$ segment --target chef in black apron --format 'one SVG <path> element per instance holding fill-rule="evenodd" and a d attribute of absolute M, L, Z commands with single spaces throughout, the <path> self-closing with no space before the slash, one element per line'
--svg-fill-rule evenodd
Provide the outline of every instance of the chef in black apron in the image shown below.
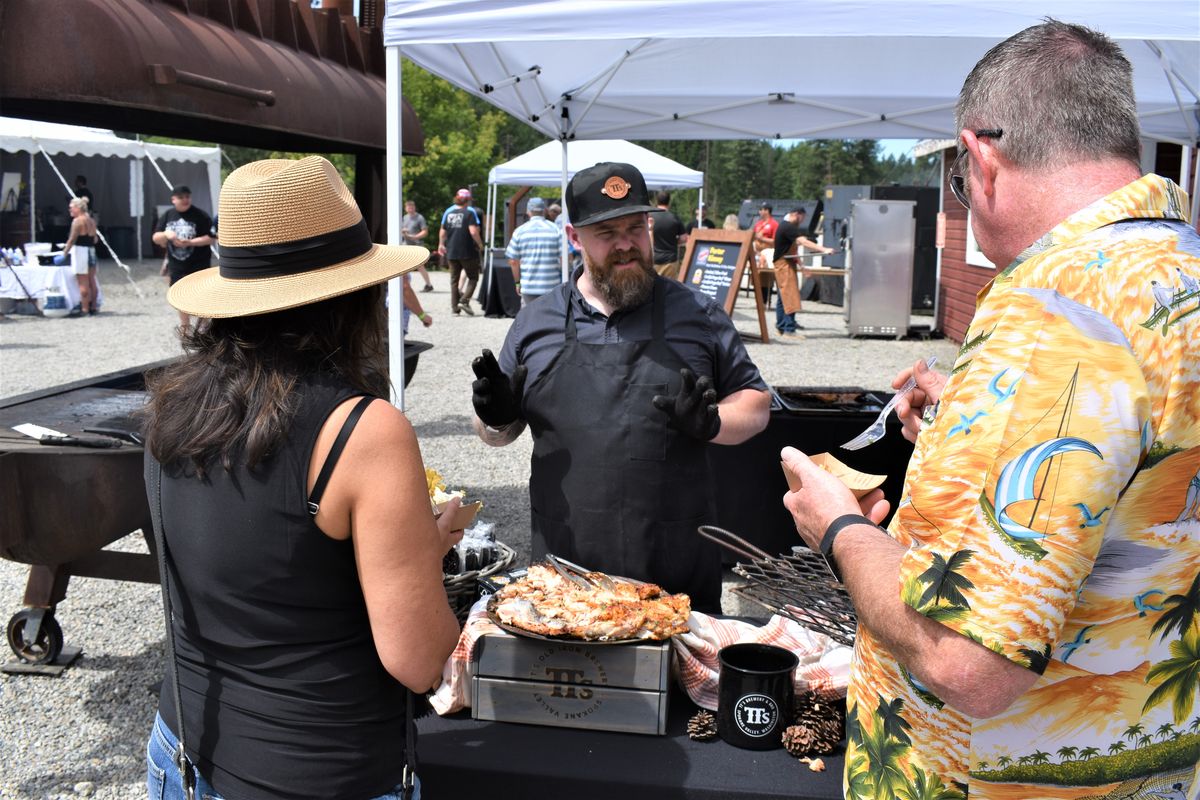
<path fill-rule="evenodd" d="M 533 560 L 551 552 L 590 569 L 653 582 L 672 592 L 687 592 L 698 611 L 720 612 L 721 564 L 719 548 L 696 534 L 697 526 L 714 523 L 713 492 L 706 455 L 708 444 L 737 444 L 765 428 L 769 413 L 768 390 L 725 312 L 693 288 L 655 274 L 646 213 L 652 209 L 641 173 L 629 164 L 605 163 L 577 172 L 567 188 L 568 234 L 584 256 L 584 264 L 565 285 L 523 308 L 510 329 L 499 363 L 488 350 L 472 364 L 477 378 L 473 386 L 477 431 L 488 444 L 507 445 L 528 425 L 534 438 L 530 484 Z"/>

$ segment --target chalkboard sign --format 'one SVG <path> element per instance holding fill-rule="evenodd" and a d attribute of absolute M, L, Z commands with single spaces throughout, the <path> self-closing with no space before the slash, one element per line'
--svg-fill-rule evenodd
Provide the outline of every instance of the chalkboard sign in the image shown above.
<path fill-rule="evenodd" d="M 753 260 L 752 230 L 736 231 L 695 228 L 689 237 L 679 275 L 681 282 L 710 297 L 731 316 L 737 295 L 747 268 Z M 756 273 L 751 269 L 751 280 L 758 309 L 762 341 L 768 341 L 764 311 Z"/>
<path fill-rule="evenodd" d="M 752 231 L 730 231 L 710 229 L 694 229 L 688 241 L 682 266 L 680 280 L 712 298 L 730 314 L 733 303 L 751 253 Z"/>

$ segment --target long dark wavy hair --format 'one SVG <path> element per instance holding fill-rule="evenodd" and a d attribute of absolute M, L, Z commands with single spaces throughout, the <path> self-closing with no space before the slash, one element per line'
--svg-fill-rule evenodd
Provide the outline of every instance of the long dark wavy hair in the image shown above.
<path fill-rule="evenodd" d="M 160 464 L 181 467 L 202 477 L 218 464 L 228 471 L 238 462 L 251 468 L 265 460 L 286 433 L 296 409 L 295 387 L 301 376 L 321 372 L 338 376 L 363 393 L 386 397 L 388 389 L 386 362 L 383 292 L 381 284 L 331 299 L 269 314 L 206 321 L 182 336 L 185 355 L 179 361 L 147 375 L 148 403 L 144 411 L 146 448 Z"/>

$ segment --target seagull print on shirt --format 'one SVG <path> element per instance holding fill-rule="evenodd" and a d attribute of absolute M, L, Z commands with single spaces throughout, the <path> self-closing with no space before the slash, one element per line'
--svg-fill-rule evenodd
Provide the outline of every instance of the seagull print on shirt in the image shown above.
<path fill-rule="evenodd" d="M 961 432 L 965 435 L 969 435 L 972 429 L 973 424 L 980 418 L 987 415 L 987 411 L 977 411 L 969 417 L 961 413 L 959 414 L 960 422 L 955 424 L 948 433 L 946 438 L 948 439 Z"/>

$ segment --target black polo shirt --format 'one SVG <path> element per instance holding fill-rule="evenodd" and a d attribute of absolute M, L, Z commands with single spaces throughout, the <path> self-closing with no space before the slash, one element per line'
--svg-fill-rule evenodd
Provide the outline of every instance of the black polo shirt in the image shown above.
<path fill-rule="evenodd" d="M 741 389 L 751 388 L 765 391 L 768 387 L 749 355 L 729 316 L 711 298 L 679 282 L 655 275 L 659 293 L 664 299 L 664 324 L 667 342 L 691 368 L 697 376 L 712 376 L 719 400 Z M 567 302 L 561 290 L 557 289 L 542 296 L 522 309 L 510 327 L 499 357 L 500 368 L 509 376 L 519 363 L 528 368 L 526 387 L 532 386 L 564 345 Z M 631 309 L 619 310 L 610 318 L 596 310 L 583 298 L 576 285 L 583 268 L 578 268 L 571 277 L 569 299 L 573 307 L 579 341 L 587 345 L 650 340 L 652 324 L 652 305 L 650 301 Z"/>

